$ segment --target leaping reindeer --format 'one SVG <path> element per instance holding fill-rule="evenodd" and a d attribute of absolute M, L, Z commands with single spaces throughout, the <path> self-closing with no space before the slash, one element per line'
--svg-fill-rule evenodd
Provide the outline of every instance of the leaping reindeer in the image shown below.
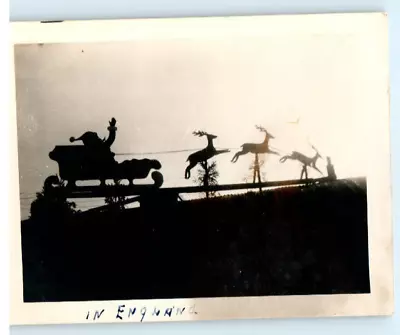
<path fill-rule="evenodd" d="M 322 157 L 316 148 L 312 145 L 312 147 L 316 153 L 313 157 L 308 157 L 301 153 L 296 151 L 293 151 L 291 155 L 287 155 L 282 157 L 280 160 L 281 163 L 284 163 L 287 159 L 296 160 L 303 164 L 302 168 L 301 173 L 300 179 L 303 179 L 303 175 L 305 175 L 305 179 L 308 179 L 308 174 L 307 167 L 309 167 L 313 168 L 317 171 L 322 175 L 322 172 L 316 167 L 316 163 L 318 159 Z"/>
<path fill-rule="evenodd" d="M 258 154 L 267 153 L 278 155 L 280 154 L 270 149 L 269 144 L 269 140 L 274 138 L 266 129 L 260 126 L 256 126 L 256 128 L 260 131 L 265 133 L 265 137 L 263 142 L 261 143 L 246 143 L 241 146 L 242 150 L 236 153 L 232 159 L 231 162 L 235 163 L 238 160 L 239 156 L 244 155 L 248 153 L 252 153 L 258 155 Z"/>
<path fill-rule="evenodd" d="M 209 134 L 203 131 L 193 131 L 193 135 L 201 137 L 206 135 L 208 143 L 207 147 L 190 155 L 187 160 L 189 163 L 185 171 L 185 179 L 189 179 L 191 175 L 190 174 L 191 169 L 195 167 L 198 163 L 202 163 L 215 156 L 224 153 L 231 151 L 227 149 L 223 150 L 218 150 L 214 147 L 213 140 L 218 137 L 215 135 Z"/>

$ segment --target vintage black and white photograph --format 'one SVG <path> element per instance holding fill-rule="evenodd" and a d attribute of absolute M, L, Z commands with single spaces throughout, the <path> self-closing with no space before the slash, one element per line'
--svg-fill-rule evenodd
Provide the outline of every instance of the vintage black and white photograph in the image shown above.
<path fill-rule="evenodd" d="M 375 108 L 382 108 L 374 97 L 379 70 L 367 71 L 380 56 L 377 49 L 361 62 L 359 51 L 365 41 L 356 34 L 306 34 L 293 32 L 244 36 L 153 37 L 121 41 L 16 44 L 14 48 L 22 274 L 24 303 L 207 298 L 371 294 L 369 199 L 370 164 L 376 149 L 369 144 L 381 136 L 371 120 Z"/>

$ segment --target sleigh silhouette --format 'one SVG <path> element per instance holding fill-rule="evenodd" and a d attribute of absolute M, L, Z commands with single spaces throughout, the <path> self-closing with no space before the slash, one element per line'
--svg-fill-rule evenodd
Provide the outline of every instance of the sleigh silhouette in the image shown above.
<path fill-rule="evenodd" d="M 163 176 L 159 171 L 161 168 L 161 164 L 158 160 L 142 159 L 138 159 L 126 160 L 120 163 L 114 160 L 115 154 L 110 151 L 97 151 L 89 150 L 85 145 L 58 145 L 49 154 L 50 158 L 58 163 L 59 169 L 59 175 L 62 180 L 67 181 L 69 187 L 76 187 L 76 181 L 100 180 L 101 186 L 105 186 L 105 181 L 111 179 L 115 181 L 127 180 L 132 187 L 134 180 L 147 178 L 151 171 L 151 176 L 154 182 L 151 186 L 160 187 L 163 183 Z"/>

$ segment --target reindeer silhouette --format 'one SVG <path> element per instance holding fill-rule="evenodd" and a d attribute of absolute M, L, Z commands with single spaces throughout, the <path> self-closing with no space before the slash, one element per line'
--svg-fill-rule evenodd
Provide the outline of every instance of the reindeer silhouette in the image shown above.
<path fill-rule="evenodd" d="M 190 173 L 191 169 L 195 167 L 199 163 L 207 162 L 207 160 L 215 156 L 220 154 L 229 152 L 230 150 L 227 149 L 223 150 L 218 150 L 214 147 L 213 140 L 218 137 L 215 135 L 209 134 L 203 131 L 193 131 L 193 135 L 201 137 L 206 135 L 208 143 L 207 147 L 190 155 L 187 159 L 188 165 L 185 171 L 185 179 L 189 179 L 191 175 Z"/>
<path fill-rule="evenodd" d="M 281 163 L 283 163 L 288 159 L 292 160 L 296 160 L 303 164 L 301 172 L 300 179 L 303 179 L 303 175 L 305 175 L 305 179 L 308 179 L 308 173 L 307 168 L 310 167 L 314 169 L 320 173 L 322 176 L 322 172 L 316 167 L 316 163 L 318 159 L 322 157 L 316 148 L 312 145 L 312 147 L 316 153 L 313 157 L 308 157 L 305 155 L 297 151 L 292 151 L 291 155 L 287 155 L 283 156 L 280 160 Z"/>
<path fill-rule="evenodd" d="M 272 154 L 279 155 L 278 153 L 270 149 L 269 144 L 269 140 L 274 138 L 266 129 L 260 126 L 256 126 L 256 128 L 260 131 L 265 133 L 265 137 L 263 142 L 261 143 L 246 143 L 241 146 L 242 150 L 236 153 L 230 162 L 234 163 L 238 161 L 239 156 L 244 155 L 250 153 L 256 154 L 257 155 L 263 153 L 268 153 Z"/>

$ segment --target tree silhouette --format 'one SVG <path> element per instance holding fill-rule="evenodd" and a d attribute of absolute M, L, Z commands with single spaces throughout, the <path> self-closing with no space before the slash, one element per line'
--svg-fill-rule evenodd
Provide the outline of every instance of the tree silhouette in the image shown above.
<path fill-rule="evenodd" d="M 36 199 L 31 203 L 30 214 L 31 219 L 40 221 L 48 219 L 55 219 L 60 218 L 65 219 L 76 213 L 76 203 L 68 201 L 65 192 L 65 182 L 56 176 L 51 176 L 47 178 L 41 191 L 36 193 Z"/>
<path fill-rule="evenodd" d="M 112 186 L 114 190 L 116 190 L 117 192 L 107 197 L 105 197 L 105 203 L 109 206 L 110 210 L 115 211 L 121 211 L 125 209 L 125 205 L 124 203 L 126 199 L 126 196 L 124 196 L 118 195 L 118 191 L 119 186 L 121 186 L 121 182 L 120 180 L 116 180 L 115 182 L 115 186 Z"/>
<path fill-rule="evenodd" d="M 208 162 L 203 162 L 202 161 L 201 166 L 202 167 L 197 170 L 197 176 L 194 180 L 194 182 L 200 186 L 204 186 L 205 187 L 218 185 L 218 183 L 219 173 L 217 169 L 217 165 L 216 161 L 214 161 L 210 164 L 206 163 Z M 205 192 L 208 199 L 211 196 L 215 196 L 217 192 L 213 191 L 208 191 L 207 188 Z"/>

